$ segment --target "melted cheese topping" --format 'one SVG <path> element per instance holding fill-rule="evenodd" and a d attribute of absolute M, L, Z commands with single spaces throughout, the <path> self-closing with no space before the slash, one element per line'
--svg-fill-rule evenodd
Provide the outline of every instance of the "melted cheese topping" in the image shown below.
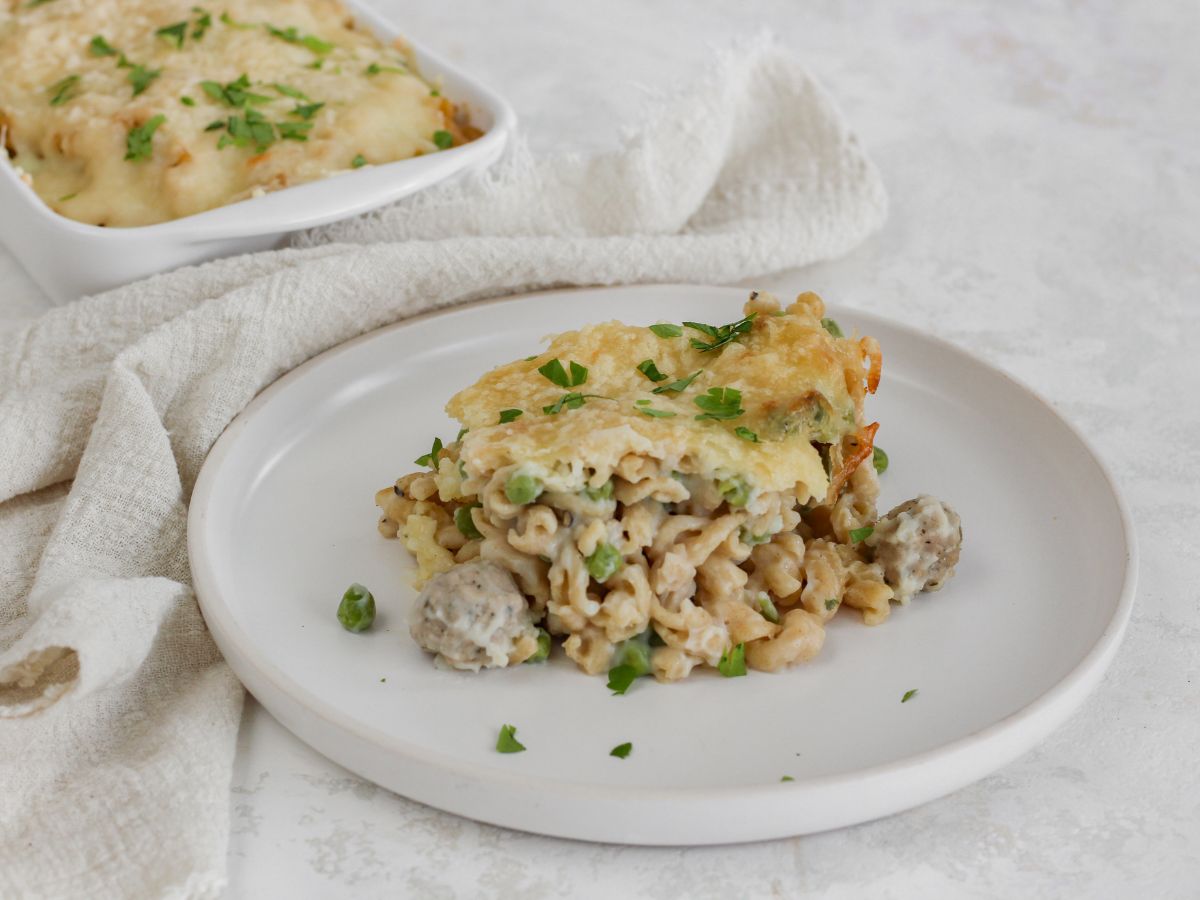
<path fill-rule="evenodd" d="M 0 0 L 0 126 L 11 161 L 29 175 L 34 189 L 55 212 L 86 223 L 113 226 L 147 225 L 197 213 L 267 191 L 317 179 L 367 163 L 380 164 L 439 150 L 434 134 L 447 131 L 456 145 L 478 133 L 455 121 L 455 108 L 415 74 L 403 48 L 388 49 L 371 33 L 356 28 L 347 10 L 336 0 L 230 0 L 211 6 L 189 0 L 48 0 L 33 6 L 26 0 Z M 251 109 L 276 127 L 273 142 L 260 152 L 256 145 L 219 147 L 230 117 L 245 117 Z M 252 82 L 249 91 L 265 99 L 234 107 L 205 91 L 202 81 L 226 85 L 244 75 Z M 153 134 L 148 159 L 127 160 L 129 132 L 159 115 L 166 118 Z M 135 66 L 160 73 L 134 96 Z M 90 48 L 95 35 L 118 53 L 98 56 Z M 157 30 L 185 23 L 182 35 L 156 35 Z M 298 106 L 323 103 L 308 119 L 295 111 Z M 304 139 L 283 139 L 287 131 Z"/>
<path fill-rule="evenodd" d="M 755 300 L 746 309 L 758 312 L 750 332 L 714 351 L 692 348 L 689 338 L 710 339 L 689 328 L 679 337 L 661 338 L 647 327 L 609 322 L 558 335 L 542 355 L 499 367 L 451 399 L 446 410 L 470 429 L 463 441 L 462 456 L 469 473 L 477 477 L 514 463 L 536 473 L 551 490 L 577 490 L 586 482 L 601 483 L 626 455 L 649 457 L 678 472 L 714 478 L 742 475 L 758 490 L 781 491 L 801 486 L 799 500 L 825 495 L 828 475 L 814 442 L 835 444 L 843 435 L 859 433 L 866 372 L 859 342 L 833 337 L 822 325 L 823 308 L 815 295 L 804 295 L 783 314 L 766 299 Z M 727 420 L 697 419 L 704 411 L 694 401 L 714 387 L 740 390 L 742 414 Z M 586 383 L 566 388 L 554 384 L 537 370 L 556 357 L 567 370 L 572 361 L 588 367 Z M 570 391 L 593 395 L 581 406 L 551 415 L 543 412 Z M 654 394 L 653 389 L 700 372 L 683 391 Z M 653 383 L 637 366 L 648 358 L 667 379 Z M 497 424 L 501 409 L 521 408 L 525 412 L 510 424 Z M 675 414 L 666 418 L 649 416 L 644 409 Z M 753 432 L 758 442 L 739 436 L 738 428 Z"/>

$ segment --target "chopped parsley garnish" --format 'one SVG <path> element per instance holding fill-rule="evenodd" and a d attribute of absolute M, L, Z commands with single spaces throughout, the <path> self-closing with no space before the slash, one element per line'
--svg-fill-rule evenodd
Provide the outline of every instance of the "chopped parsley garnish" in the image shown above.
<path fill-rule="evenodd" d="M 251 85 L 247 75 L 243 73 L 240 77 L 224 85 L 218 83 L 214 81 L 201 81 L 200 86 L 210 98 L 220 103 L 235 108 L 246 108 L 247 106 L 271 102 L 272 98 L 267 96 L 249 91 Z"/>
<path fill-rule="evenodd" d="M 444 130 L 438 130 L 433 133 L 432 138 L 434 144 L 441 150 L 451 149 L 454 142 L 452 134 L 448 131 Z"/>
<path fill-rule="evenodd" d="M 186 106 L 193 107 L 196 105 L 196 101 L 192 97 L 184 95 L 180 97 L 180 103 Z"/>
<path fill-rule="evenodd" d="M 157 69 L 149 69 L 140 64 L 133 64 L 129 68 L 128 80 L 132 87 L 132 96 L 137 96 L 146 90 L 153 81 L 159 77 L 161 70 Z"/>
<path fill-rule="evenodd" d="M 515 736 L 517 729 L 512 725 L 506 724 L 501 727 L 499 732 L 496 744 L 496 751 L 502 753 L 513 753 L 522 752 L 526 750 L 525 746 L 518 741 Z"/>
<path fill-rule="evenodd" d="M 745 643 L 740 643 L 722 653 L 718 666 L 718 671 L 725 677 L 734 677 L 745 676 L 747 672 L 745 662 Z"/>
<path fill-rule="evenodd" d="M 758 604 L 763 617 L 773 624 L 778 624 L 780 620 L 778 611 L 769 595 L 763 593 L 758 596 Z"/>
<path fill-rule="evenodd" d="M 741 392 L 737 389 L 725 387 L 715 387 L 709 389 L 705 395 L 694 397 L 694 404 L 704 412 L 694 418 L 698 420 L 724 420 L 736 418 L 745 412 L 741 407 Z"/>
<path fill-rule="evenodd" d="M 254 145 L 256 153 L 263 153 L 275 140 L 275 127 L 254 109 L 246 109 L 244 116 L 230 116 L 226 123 L 227 134 L 222 135 L 217 145 L 218 149 L 231 145 L 241 148 Z"/>
<path fill-rule="evenodd" d="M 203 38 L 208 29 L 212 26 L 212 18 L 210 13 L 197 6 L 193 6 L 191 11 L 199 15 L 191 35 L 193 40 L 198 41 Z"/>
<path fill-rule="evenodd" d="M 49 2 L 52 2 L 52 0 L 30 0 L 25 4 L 26 8 L 34 8 Z"/>
<path fill-rule="evenodd" d="M 48 92 L 52 94 L 49 105 L 54 106 L 62 105 L 77 96 L 77 89 L 82 77 L 77 74 L 73 74 L 65 77 L 48 88 Z"/>
<path fill-rule="evenodd" d="M 902 697 L 901 703 L 905 703 L 914 697 L 918 693 L 918 689 L 911 689 L 904 693 Z"/>
<path fill-rule="evenodd" d="M 615 747 L 611 750 L 609 755 L 617 758 L 624 759 L 628 757 L 632 750 L 633 746 L 631 742 L 625 742 Z"/>
<path fill-rule="evenodd" d="M 657 634 L 649 628 L 642 633 L 619 644 L 612 658 L 613 665 L 609 671 L 608 687 L 615 694 L 624 694 L 637 678 L 647 675 L 651 672 L 650 651 L 652 640 Z"/>
<path fill-rule="evenodd" d="M 227 11 L 219 15 L 219 20 L 224 24 L 230 27 L 243 30 L 249 30 L 257 27 L 252 23 L 245 23 L 234 21 Z"/>
<path fill-rule="evenodd" d="M 602 399 L 611 400 L 612 398 L 603 395 L 587 394 L 576 392 L 570 392 L 565 394 L 555 403 L 542 408 L 543 413 L 549 415 L 559 414 L 564 409 L 579 409 L 589 399 Z"/>
<path fill-rule="evenodd" d="M 526 663 L 538 663 L 543 662 L 548 659 L 550 654 L 552 645 L 551 636 L 545 628 L 538 627 L 537 648 L 534 654 L 524 661 Z"/>
<path fill-rule="evenodd" d="M 844 335 L 838 323 L 832 318 L 821 318 L 821 324 L 829 334 L 836 338 L 843 338 Z"/>
<path fill-rule="evenodd" d="M 311 35 L 302 35 L 295 27 L 279 28 L 268 24 L 264 26 L 270 34 L 290 44 L 302 45 L 311 52 L 319 56 L 323 56 L 334 49 L 334 45 Z"/>
<path fill-rule="evenodd" d="M 226 120 L 217 120 L 209 123 L 203 130 L 206 132 L 214 131 L 226 127 Z"/>
<path fill-rule="evenodd" d="M 373 76 L 382 73 L 408 74 L 407 68 L 399 66 L 386 65 L 382 65 L 376 62 L 372 62 L 366 67 L 365 72 L 368 76 Z"/>
<path fill-rule="evenodd" d="M 656 335 L 661 338 L 672 338 L 681 336 L 683 332 L 680 326 L 668 323 L 659 323 L 648 327 Z"/>
<path fill-rule="evenodd" d="M 636 368 L 640 372 L 651 381 L 657 383 L 665 380 L 669 377 L 659 371 L 654 360 L 648 358 L 639 363 Z"/>
<path fill-rule="evenodd" d="M 417 466 L 429 466 L 436 471 L 438 467 L 438 459 L 443 447 L 441 440 L 435 437 L 430 452 L 419 457 L 414 461 Z"/>
<path fill-rule="evenodd" d="M 472 509 L 480 507 L 480 503 L 476 502 L 465 506 L 458 507 L 453 513 L 453 521 L 459 532 L 469 539 L 482 539 L 482 535 L 474 523 L 471 513 Z"/>
<path fill-rule="evenodd" d="M 272 87 L 281 94 L 299 100 L 309 100 L 310 98 L 300 90 L 285 84 L 277 83 L 272 83 Z"/>
<path fill-rule="evenodd" d="M 787 775 L 783 775 L 780 780 L 781 783 L 792 782 L 796 781 L 793 776 Z"/>
<path fill-rule="evenodd" d="M 367 160 L 362 154 L 358 154 L 351 160 L 351 167 L 355 169 L 363 167 L 367 165 Z"/>
<path fill-rule="evenodd" d="M 308 104 L 298 104 L 289 114 L 295 115 L 307 120 L 313 118 L 319 110 L 325 106 L 325 102 L 317 102 Z"/>
<path fill-rule="evenodd" d="M 469 431 L 469 429 L 463 426 L 459 431 L 455 439 L 455 443 L 459 443 L 463 438 Z"/>
<path fill-rule="evenodd" d="M 93 56 L 101 57 L 108 56 L 116 56 L 120 52 L 113 48 L 101 35 L 96 35 L 91 40 L 89 47 L 89 53 Z"/>
<path fill-rule="evenodd" d="M 313 127 L 313 123 L 309 122 L 280 122 L 275 125 L 279 132 L 280 138 L 286 140 L 307 141 L 308 137 L 307 132 Z"/>
<path fill-rule="evenodd" d="M 831 611 L 837 607 L 840 602 L 838 598 L 830 598 L 825 600 L 825 607 L 827 611 Z"/>
<path fill-rule="evenodd" d="M 750 442 L 759 443 L 758 435 L 753 431 L 743 426 L 738 426 L 734 431 L 736 436 Z"/>
<path fill-rule="evenodd" d="M 609 669 L 607 687 L 616 695 L 623 695 L 640 675 L 632 665 L 621 665 Z"/>
<path fill-rule="evenodd" d="M 166 39 L 174 43 L 177 49 L 182 49 L 184 41 L 187 35 L 188 23 L 186 20 L 155 30 L 155 35 Z"/>
<path fill-rule="evenodd" d="M 511 408 L 500 411 L 498 424 L 506 424 L 511 422 L 523 415 L 523 410 L 515 408 Z"/>
<path fill-rule="evenodd" d="M 678 414 L 673 411 L 656 409 L 648 406 L 649 401 L 638 401 L 635 410 L 648 417 L 655 418 L 670 418 L 674 417 Z"/>
<path fill-rule="evenodd" d="M 78 194 L 78 192 L 74 192 L 63 196 L 58 199 L 58 202 L 65 202 L 75 198 Z"/>
<path fill-rule="evenodd" d="M 701 323 L 684 321 L 683 326 L 700 332 L 711 339 L 707 342 L 696 338 L 691 338 L 690 343 L 693 348 L 705 352 L 715 350 L 732 342 L 742 335 L 750 332 L 757 313 L 753 313 L 736 322 L 720 326 L 712 326 Z"/>
<path fill-rule="evenodd" d="M 152 142 L 155 131 L 166 121 L 166 117 L 160 114 L 153 117 L 141 125 L 131 128 L 128 132 L 126 142 L 127 150 L 124 159 L 128 161 L 141 161 L 150 159 L 152 155 Z"/>
<path fill-rule="evenodd" d="M 849 530 L 849 536 L 852 543 L 858 543 L 870 537 L 875 527 L 867 525 L 860 528 Z"/>
<path fill-rule="evenodd" d="M 882 474 L 887 470 L 889 463 L 888 454 L 876 445 L 873 449 L 873 466 L 878 474 Z"/>
<path fill-rule="evenodd" d="M 652 393 L 657 394 L 661 394 L 669 392 L 679 393 L 686 389 L 704 370 L 698 370 L 688 376 L 665 385 L 661 385 L 653 389 Z"/>
<path fill-rule="evenodd" d="M 588 372 L 587 368 L 573 361 L 570 362 L 570 376 L 556 357 L 537 369 L 538 372 L 554 384 L 561 387 L 575 387 L 586 383 Z"/>

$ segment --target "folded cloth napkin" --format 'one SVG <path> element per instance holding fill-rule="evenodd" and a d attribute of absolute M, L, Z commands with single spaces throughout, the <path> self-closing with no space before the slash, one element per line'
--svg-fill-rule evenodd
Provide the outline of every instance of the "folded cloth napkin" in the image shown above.
<path fill-rule="evenodd" d="M 204 456 L 227 423 L 264 387 L 308 358 L 356 335 L 431 308 L 544 286 L 652 281 L 726 282 L 846 253 L 883 222 L 887 202 L 879 177 L 824 90 L 767 39 L 723 55 L 693 89 L 653 100 L 646 126 L 607 155 L 534 158 L 518 143 L 492 170 L 429 190 L 380 213 L 304 235 L 292 249 L 226 260 L 161 276 L 63 307 L 0 339 L 0 843 L 0 896 L 103 897 L 214 896 L 224 885 L 231 768 L 243 692 L 209 638 L 189 583 L 185 523 L 189 496 Z"/>

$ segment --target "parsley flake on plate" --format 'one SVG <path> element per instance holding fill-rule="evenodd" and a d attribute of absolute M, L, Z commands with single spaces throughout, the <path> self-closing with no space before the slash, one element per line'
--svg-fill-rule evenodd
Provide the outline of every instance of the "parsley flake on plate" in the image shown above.
<path fill-rule="evenodd" d="M 883 474 L 887 470 L 889 463 L 888 454 L 876 445 L 873 449 L 873 455 L 872 462 L 877 474 Z"/>
<path fill-rule="evenodd" d="M 796 781 L 793 776 L 787 775 L 783 775 L 780 780 L 781 783 L 792 782 Z"/>
<path fill-rule="evenodd" d="M 517 740 L 515 735 L 517 730 L 515 726 L 508 724 L 501 726 L 496 743 L 496 750 L 500 753 L 516 753 L 525 751 L 526 747 Z"/>
<path fill-rule="evenodd" d="M 632 750 L 633 746 L 631 742 L 625 742 L 615 747 L 611 750 L 609 755 L 617 758 L 624 759 L 628 757 Z"/>
<path fill-rule="evenodd" d="M 904 693 L 900 703 L 905 703 L 917 695 L 919 689 L 912 689 Z"/>

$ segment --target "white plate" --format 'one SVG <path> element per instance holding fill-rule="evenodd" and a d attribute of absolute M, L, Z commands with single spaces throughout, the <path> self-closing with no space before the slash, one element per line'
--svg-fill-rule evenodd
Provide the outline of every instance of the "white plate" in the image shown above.
<path fill-rule="evenodd" d="M 196 484 L 189 521 L 190 559 L 204 617 L 228 662 L 258 700 L 300 738 L 350 770 L 416 800 L 475 819 L 548 835 L 637 844 L 708 844 L 774 838 L 843 826 L 897 812 L 963 787 L 1028 751 L 1080 704 L 1110 663 L 1130 614 L 1136 570 L 1130 522 L 1109 478 L 1081 438 L 1029 390 L 948 344 L 871 315 L 832 310 L 843 326 L 875 335 L 884 347 L 884 380 L 868 409 L 890 458 L 881 509 L 923 491 L 945 498 L 961 513 L 966 541 L 957 576 L 940 593 L 922 595 L 878 628 L 865 627 L 848 609 L 831 622 L 824 650 L 814 662 L 781 674 L 725 679 L 705 671 L 673 686 L 642 679 L 622 698 L 560 656 L 549 664 L 475 674 L 438 671 L 407 635 L 410 563 L 402 546 L 377 535 L 373 493 L 412 468 L 435 434 L 451 440 L 458 429 L 441 410 L 446 399 L 492 366 L 539 350 L 541 335 L 609 318 L 644 324 L 659 320 L 731 321 L 739 315 L 745 291 L 708 287 L 657 286 L 546 293 L 441 313 L 375 332 L 312 360 L 263 392 L 218 440 Z M 374 631 L 356 636 L 343 630 L 334 616 L 342 591 L 355 580 L 372 588 L 380 611 Z M 497 730 L 513 723 L 528 752 L 504 756 L 494 751 Z M 608 756 L 611 748 L 629 740 L 635 749 L 625 761 Z"/>
<path fill-rule="evenodd" d="M 514 112 L 502 98 L 424 46 L 410 44 L 422 76 L 441 83 L 445 95 L 468 108 L 472 122 L 484 130 L 482 137 L 462 146 L 424 156 L 352 170 L 163 223 L 131 228 L 104 228 L 82 223 L 57 214 L 25 183 L 0 152 L 0 239 L 55 302 L 65 302 L 168 270 L 229 255 L 259 251 L 282 246 L 288 234 L 364 213 L 395 201 L 466 170 L 485 168 L 497 159 L 516 123 Z M 359 1 L 343 0 L 358 20 L 386 42 L 403 35 L 401 29 Z"/>

